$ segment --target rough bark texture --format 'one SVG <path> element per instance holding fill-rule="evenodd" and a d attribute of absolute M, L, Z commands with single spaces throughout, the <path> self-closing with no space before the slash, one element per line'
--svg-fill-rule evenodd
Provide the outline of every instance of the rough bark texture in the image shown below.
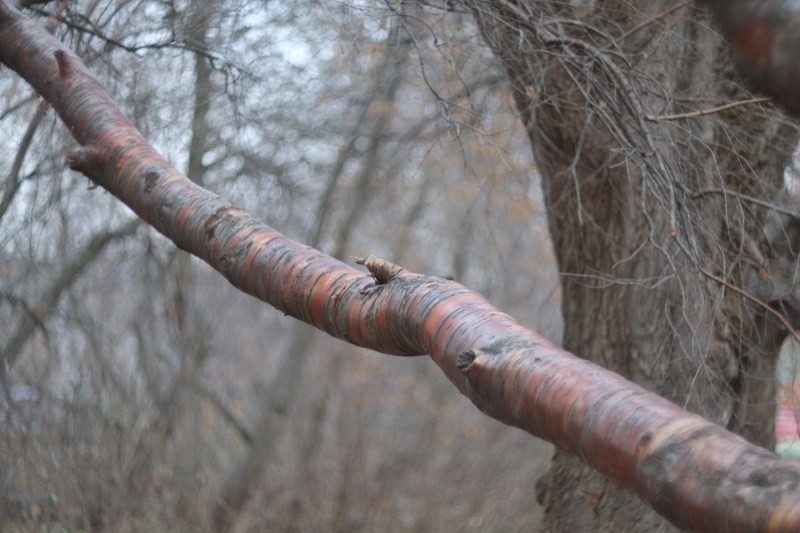
<path fill-rule="evenodd" d="M 760 227 L 766 211 L 755 203 L 743 201 L 744 195 L 769 202 L 778 198 L 797 135 L 774 110 L 761 104 L 736 107 L 726 112 L 678 120 L 660 120 L 657 116 L 692 111 L 748 97 L 737 82 L 725 47 L 710 28 L 708 14 L 696 6 L 669 2 L 632 3 L 609 0 L 570 5 L 554 2 L 507 2 L 477 3 L 473 7 L 486 39 L 503 62 L 542 174 L 551 232 L 562 277 L 565 347 L 765 447 L 773 446 L 775 357 L 786 332 L 758 300 L 765 296 L 748 284 L 757 268 L 762 278 L 770 274 L 756 259 L 767 245 Z M 550 531 L 666 531 L 671 526 L 573 455 L 560 449 L 555 455 L 548 484 L 546 526 Z M 754 293 L 748 300 L 735 287 Z"/>

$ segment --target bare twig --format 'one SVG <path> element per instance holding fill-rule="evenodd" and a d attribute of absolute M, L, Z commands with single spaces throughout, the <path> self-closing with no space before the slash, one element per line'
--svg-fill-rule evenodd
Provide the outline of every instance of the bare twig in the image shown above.
<path fill-rule="evenodd" d="M 704 269 L 700 269 L 701 273 L 716 282 L 733 291 L 754 303 L 772 315 L 785 327 L 788 332 L 796 341 L 800 342 L 800 333 L 792 327 L 784 315 L 772 307 L 766 302 L 760 299 L 743 289 L 734 285 L 720 277 Z"/>
<path fill-rule="evenodd" d="M 645 115 L 644 119 L 651 122 L 655 122 L 670 121 L 700 117 L 709 115 L 746 105 L 764 103 L 772 101 L 772 97 L 758 97 L 750 99 L 741 100 L 710 108 L 691 112 L 667 115 Z"/>
<path fill-rule="evenodd" d="M 636 25 L 624 32 L 614 40 L 615 44 L 626 39 L 640 30 L 665 18 L 674 12 L 679 10 L 693 3 L 693 0 L 686 0 Z"/>
<path fill-rule="evenodd" d="M 710 194 L 720 194 L 734 197 L 741 200 L 770 209 L 778 213 L 784 214 L 792 217 L 796 217 L 800 216 L 800 211 L 782 208 L 777 205 L 772 201 L 766 201 L 741 193 L 723 189 L 703 189 L 692 194 L 690 198 L 696 199 L 702 196 Z"/>
<path fill-rule="evenodd" d="M 27 154 L 32 143 L 33 138 L 40 124 L 45 117 L 50 104 L 44 100 L 41 101 L 24 134 L 21 140 L 13 163 L 2 192 L 2 197 L 0 200 L 0 219 L 1 221 L 12 202 L 18 190 L 21 183 L 20 174 Z"/>

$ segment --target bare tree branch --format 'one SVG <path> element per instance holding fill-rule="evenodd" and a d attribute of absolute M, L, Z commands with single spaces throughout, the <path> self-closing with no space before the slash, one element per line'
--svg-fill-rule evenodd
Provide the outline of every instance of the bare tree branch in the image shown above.
<path fill-rule="evenodd" d="M 179 246 L 203 259 L 240 289 L 341 339 L 390 354 L 408 356 L 429 353 L 456 387 L 488 415 L 537 435 L 573 453 L 642 499 L 677 526 L 699 530 L 750 530 L 797 531 L 800 527 L 800 465 L 779 458 L 596 365 L 561 350 L 489 304 L 483 297 L 452 281 L 415 274 L 373 256 L 364 260 L 369 276 L 288 238 L 191 182 L 155 152 L 121 112 L 79 59 L 5 0 L 0 3 L 0 59 L 34 86 L 52 105 L 82 148 L 69 158 L 70 165 L 104 187 Z"/>

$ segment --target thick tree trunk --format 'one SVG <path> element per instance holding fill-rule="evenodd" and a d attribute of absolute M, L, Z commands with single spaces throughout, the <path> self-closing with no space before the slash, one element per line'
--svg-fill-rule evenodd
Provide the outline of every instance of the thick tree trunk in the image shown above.
<path fill-rule="evenodd" d="M 773 110 L 754 103 L 724 112 L 677 120 L 660 120 L 651 116 L 700 110 L 747 96 L 737 85 L 723 45 L 710 28 L 708 16 L 698 7 L 670 8 L 670 2 L 627 3 L 611 0 L 580 8 L 553 2 L 529 3 L 476 3 L 475 13 L 486 39 L 504 64 L 542 176 L 550 226 L 562 278 L 565 348 L 602 365 L 742 435 L 759 446 L 773 446 L 775 356 L 785 332 L 761 304 L 737 292 L 752 276 L 755 250 L 763 249 L 763 206 L 742 200 L 743 195 L 769 201 L 777 197 L 783 184 L 783 173 L 797 138 Z M 553 531 L 667 531 L 673 528 L 634 497 L 567 452 L 556 451 L 546 494 L 546 529 Z"/>

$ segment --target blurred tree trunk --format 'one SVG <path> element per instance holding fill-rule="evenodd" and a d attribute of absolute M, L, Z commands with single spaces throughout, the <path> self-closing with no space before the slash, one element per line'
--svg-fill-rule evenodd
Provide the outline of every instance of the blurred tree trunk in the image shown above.
<path fill-rule="evenodd" d="M 708 15 L 695 5 L 664 2 L 631 3 L 605 0 L 583 7 L 553 2 L 474 2 L 473 9 L 486 40 L 503 63 L 542 175 L 549 220 L 563 286 L 564 347 L 622 375 L 768 448 L 773 446 L 775 356 L 786 331 L 755 301 L 730 288 L 746 286 L 758 253 L 747 254 L 747 250 L 766 249 L 761 226 L 766 210 L 744 196 L 772 202 L 783 187 L 783 175 L 798 136 L 773 109 L 755 103 L 726 111 L 677 121 L 645 117 L 692 111 L 750 97 L 739 87 L 724 45 L 710 28 Z M 667 531 L 673 527 L 628 493 L 569 453 L 557 450 L 549 477 L 545 523 L 549 531 Z"/>
<path fill-rule="evenodd" d="M 342 258 L 348 249 L 357 224 L 376 190 L 374 183 L 381 173 L 379 166 L 379 151 L 384 142 L 394 111 L 394 103 L 397 91 L 403 79 L 403 65 L 408 55 L 409 42 L 400 38 L 396 25 L 383 44 L 383 49 L 374 68 L 374 85 L 370 89 L 349 141 L 340 151 L 320 203 L 315 230 L 308 243 L 313 247 L 320 248 L 325 228 L 330 226 L 334 195 L 345 174 L 345 166 L 355 155 L 356 141 L 366 134 L 368 141 L 354 185 L 352 206 L 344 222 L 339 225 L 333 237 L 334 244 L 333 257 Z M 256 490 L 265 466 L 273 456 L 276 446 L 284 431 L 287 416 L 301 391 L 306 363 L 313 351 L 315 334 L 306 324 L 298 323 L 294 327 L 290 346 L 261 402 L 265 407 L 254 432 L 254 441 L 246 456 L 227 482 L 221 499 L 212 511 L 213 529 L 219 532 L 230 530 Z M 337 354 L 330 364 L 331 371 L 337 374 L 341 366 L 341 354 Z M 322 424 L 324 420 L 324 407 L 319 416 L 311 417 L 315 423 Z M 315 443 L 307 443 L 307 455 L 312 455 Z M 296 508 L 301 505 L 297 499 Z"/>
<path fill-rule="evenodd" d="M 175 249 L 167 274 L 170 279 L 166 300 L 169 329 L 175 341 L 176 375 L 164 394 L 158 392 L 158 384 L 164 377 L 151 372 L 152 382 L 150 388 L 155 394 L 158 414 L 138 443 L 130 472 L 129 482 L 135 493 L 140 495 L 165 490 L 155 479 L 158 466 L 163 463 L 175 429 L 186 413 L 190 399 L 189 392 L 195 389 L 198 377 L 209 354 L 209 348 L 202 317 L 193 301 L 194 271 L 190 254 Z M 213 87 L 211 78 L 212 70 L 207 53 L 209 49 L 208 34 L 218 14 L 218 0 L 197 0 L 187 7 L 184 38 L 188 47 L 194 51 L 194 100 L 190 139 L 188 149 L 187 175 L 200 185 L 205 184 L 207 168 L 203 163 L 203 157 L 211 147 L 209 117 Z M 179 456 L 177 463 L 178 479 L 191 479 L 194 473 L 187 453 Z M 193 503 L 185 501 L 185 493 L 179 495 L 178 513 L 185 517 L 190 517 L 195 513 Z M 146 335 L 139 331 L 140 345 L 147 346 Z M 153 346 L 147 352 L 152 356 L 158 348 Z"/>

